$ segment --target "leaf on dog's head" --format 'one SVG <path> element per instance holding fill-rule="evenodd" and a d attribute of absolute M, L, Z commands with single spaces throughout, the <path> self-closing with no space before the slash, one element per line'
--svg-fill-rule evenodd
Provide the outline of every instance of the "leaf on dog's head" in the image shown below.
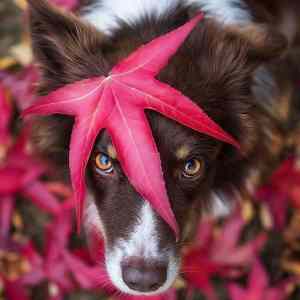
<path fill-rule="evenodd" d="M 168 62 L 203 16 L 200 14 L 182 26 L 171 32 L 155 39 L 137 50 L 113 68 L 108 77 L 98 77 L 88 79 L 65 86 L 42 98 L 40 102 L 25 111 L 23 115 L 34 114 L 47 115 L 56 113 L 70 115 L 75 117 L 75 123 L 72 134 L 70 149 L 70 162 L 71 178 L 77 201 L 77 219 L 79 224 L 81 218 L 85 193 L 85 169 L 96 138 L 102 129 L 107 129 L 115 146 L 120 163 L 124 172 L 136 190 L 143 198 L 151 204 L 156 211 L 170 226 L 178 237 L 178 227 L 168 199 L 161 167 L 160 157 L 148 122 L 144 113 L 145 108 L 154 110 L 178 122 L 183 125 L 240 148 L 236 140 L 225 132 L 195 104 L 181 93 L 165 83 L 160 82 L 154 78 Z"/>

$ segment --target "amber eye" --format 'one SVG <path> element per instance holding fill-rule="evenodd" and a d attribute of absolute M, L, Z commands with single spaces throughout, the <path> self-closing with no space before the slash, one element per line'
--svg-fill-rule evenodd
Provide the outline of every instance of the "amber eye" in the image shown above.
<path fill-rule="evenodd" d="M 105 173 L 106 174 L 112 173 L 113 169 L 113 166 L 111 158 L 107 155 L 103 153 L 98 153 L 95 159 L 95 163 L 97 168 L 101 173 Z"/>
<path fill-rule="evenodd" d="M 183 172 L 183 176 L 187 178 L 192 178 L 198 176 L 202 174 L 204 170 L 204 161 L 196 159 L 191 159 L 187 161 L 186 161 Z"/>

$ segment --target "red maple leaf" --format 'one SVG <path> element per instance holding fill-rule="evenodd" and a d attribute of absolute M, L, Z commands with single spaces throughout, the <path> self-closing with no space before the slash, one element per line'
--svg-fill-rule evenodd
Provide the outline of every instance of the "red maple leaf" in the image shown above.
<path fill-rule="evenodd" d="M 55 293 L 48 299 L 65 299 L 66 294 L 74 291 L 78 288 L 89 289 L 96 289 L 102 287 L 106 292 L 111 293 L 115 292 L 115 288 L 111 283 L 106 273 L 105 268 L 96 264 L 92 264 L 86 257 L 78 255 L 78 252 L 68 249 L 68 244 L 70 240 L 72 225 L 72 217 L 71 210 L 74 204 L 67 199 L 61 205 L 61 211 L 55 217 L 51 223 L 47 224 L 44 236 L 46 241 L 43 253 L 40 254 L 32 242 L 22 248 L 22 254 L 30 263 L 31 267 L 29 272 L 20 277 L 19 282 L 24 286 L 35 286 L 40 283 L 46 281 L 54 288 Z"/>
<path fill-rule="evenodd" d="M 32 65 L 30 65 L 15 74 L 14 72 L 13 74 L 8 72 L 0 71 L 0 79 L 4 86 L 8 88 L 14 99 L 17 109 L 21 111 L 31 106 L 35 102 L 37 97 L 34 92 L 36 84 L 39 78 L 39 76 L 36 67 Z"/>
<path fill-rule="evenodd" d="M 275 287 L 271 287 L 269 284 L 269 280 L 267 276 L 266 272 L 260 262 L 256 261 L 253 266 L 252 271 L 248 279 L 248 284 L 245 290 L 239 286 L 235 284 L 229 284 L 228 289 L 229 287 L 229 292 L 232 300 L 241 300 L 239 299 L 248 300 L 282 300 L 286 298 L 286 283 L 283 283 Z"/>
<path fill-rule="evenodd" d="M 4 151 L 5 151 L 4 147 L 8 147 L 10 143 L 11 138 L 10 137 L 10 123 L 12 115 L 12 106 L 10 101 L 10 97 L 8 97 L 7 91 L 0 82 L 0 111 L 1 115 L 0 122 L 0 162 L 3 155 L 4 157 Z"/>
<path fill-rule="evenodd" d="M 107 129 L 117 152 L 118 158 L 124 172 L 131 183 L 144 199 L 150 202 L 153 207 L 170 226 L 178 237 L 178 228 L 168 198 L 163 178 L 159 154 L 146 117 L 144 112 L 145 108 L 156 111 L 163 115 L 197 131 L 233 145 L 239 148 L 239 144 L 235 139 L 225 132 L 195 104 L 181 93 L 170 86 L 155 79 L 155 77 L 171 58 L 203 16 L 198 15 L 182 26 L 171 32 L 160 37 L 141 47 L 113 68 L 109 75 L 88 79 L 65 86 L 42 98 L 40 102 L 25 111 L 22 115 L 35 114 L 45 115 L 54 114 L 63 114 L 75 116 L 75 123 L 72 134 L 70 149 L 70 166 L 71 178 L 76 197 L 77 220 L 79 225 L 81 220 L 85 191 L 85 185 L 84 178 L 86 166 L 96 138 L 102 129 Z"/>
<path fill-rule="evenodd" d="M 4 290 L 4 294 L 6 298 L 6 299 L 15 300 L 30 300 L 30 299 L 25 289 L 22 285 L 18 280 L 12 280 L 2 279 L 0 274 L 0 283 L 2 287 L 3 285 Z"/>
<path fill-rule="evenodd" d="M 195 243 L 191 248 L 188 248 L 183 259 L 183 264 L 182 271 L 190 286 L 201 290 L 206 295 L 208 299 L 217 299 L 214 289 L 211 282 L 214 275 L 219 275 L 228 278 L 239 276 L 243 273 L 243 269 L 253 262 L 257 255 L 258 251 L 260 251 L 265 242 L 266 238 L 264 234 L 260 234 L 252 240 L 248 241 L 241 245 L 239 242 L 241 233 L 245 224 L 239 213 L 233 215 L 226 223 L 218 235 L 214 234 L 214 229 L 213 222 L 209 220 L 201 223 L 198 232 Z"/>
<path fill-rule="evenodd" d="M 24 130 L 17 136 L 13 136 L 11 129 L 11 124 L 13 111 L 9 94 L 0 83 L 0 173 L 0 246 L 4 246 L 5 243 L 8 242 L 11 219 L 17 194 L 29 199 L 40 208 L 50 213 L 57 214 L 60 210 L 60 205 L 56 198 L 50 193 L 45 185 L 39 178 L 45 171 L 45 165 L 39 161 L 34 159 L 29 150 L 28 135 L 28 130 Z"/>
<path fill-rule="evenodd" d="M 283 229 L 287 221 L 287 217 L 288 207 L 290 203 L 294 207 L 299 207 L 299 200 L 300 188 L 299 190 L 300 182 L 300 170 L 298 166 L 295 158 L 291 157 L 283 162 L 273 174 L 270 179 L 268 183 L 261 187 L 256 192 L 256 199 L 259 201 L 263 201 L 269 207 L 273 217 L 274 221 L 275 229 L 279 230 Z"/>

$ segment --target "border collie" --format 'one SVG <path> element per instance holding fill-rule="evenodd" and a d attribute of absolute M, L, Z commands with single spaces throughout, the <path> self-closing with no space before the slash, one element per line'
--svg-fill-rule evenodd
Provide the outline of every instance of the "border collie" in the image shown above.
<path fill-rule="evenodd" d="M 159 75 L 159 80 L 173 86 L 191 99 L 225 130 L 238 140 L 242 146 L 242 155 L 223 143 L 184 127 L 154 112 L 146 111 L 160 154 L 168 195 L 181 232 L 181 240 L 177 241 L 171 229 L 136 192 L 122 171 L 109 136 L 105 131 L 100 134 L 94 147 L 86 175 L 89 191 L 85 213 L 85 224 L 87 235 L 96 229 L 105 239 L 105 264 L 110 280 L 122 292 L 134 295 L 151 295 L 161 293 L 171 287 L 180 269 L 180 251 L 185 241 L 192 236 L 200 217 L 204 212 L 216 215 L 227 213 L 231 206 L 231 199 L 240 190 L 244 189 L 247 175 L 265 153 L 263 149 L 267 141 L 259 107 L 261 103 L 273 105 L 281 96 L 280 68 L 274 68 L 282 65 L 283 58 L 298 36 L 295 11 L 299 11 L 297 1 L 271 1 L 225 0 L 82 0 L 77 13 L 69 13 L 48 4 L 46 0 L 29 0 L 29 12 L 33 51 L 42 75 L 38 92 L 43 95 L 70 83 L 95 76 L 106 75 L 115 64 L 143 44 L 182 25 L 201 10 L 206 18 L 196 26 L 192 33 L 168 65 Z M 68 149 L 73 121 L 70 117 L 55 116 L 36 119 L 33 134 L 33 139 L 38 152 L 54 162 L 55 170 L 67 174 Z"/>

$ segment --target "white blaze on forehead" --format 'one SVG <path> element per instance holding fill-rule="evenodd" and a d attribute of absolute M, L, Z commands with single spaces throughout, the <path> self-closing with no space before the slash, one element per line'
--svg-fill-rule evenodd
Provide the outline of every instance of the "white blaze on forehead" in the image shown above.
<path fill-rule="evenodd" d="M 148 15 L 153 15 L 159 18 L 162 15 L 178 4 L 194 5 L 204 12 L 206 17 L 210 17 L 214 18 L 218 21 L 228 24 L 242 23 L 251 22 L 251 15 L 246 5 L 243 0 L 158 0 L 99 0 L 91 7 L 87 8 L 86 12 L 83 13 L 83 17 L 103 32 L 110 35 L 119 25 L 120 20 L 128 24 L 135 22 Z"/>

